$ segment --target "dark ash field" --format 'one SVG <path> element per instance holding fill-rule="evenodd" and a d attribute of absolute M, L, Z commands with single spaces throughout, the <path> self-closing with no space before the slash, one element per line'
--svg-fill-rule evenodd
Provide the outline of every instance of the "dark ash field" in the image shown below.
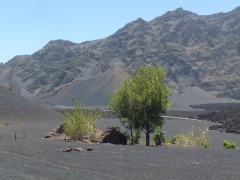
<path fill-rule="evenodd" d="M 32 122 L 25 122 L 21 125 L 10 125 L 1 129 L 0 134 L 0 169 L 1 179 L 240 179 L 240 165 L 239 150 L 224 150 L 222 146 L 222 139 L 231 139 L 240 143 L 239 135 L 235 134 L 223 133 L 216 131 L 209 131 L 209 137 L 212 142 L 212 147 L 206 149 L 199 147 L 188 147 L 170 146 L 154 147 L 156 146 L 146 147 L 143 145 L 128 146 L 105 144 L 88 144 L 76 142 L 66 142 L 49 139 L 44 139 L 44 134 L 56 125 L 56 121 L 49 121 L 49 123 L 40 123 L 32 121 Z M 175 133 L 188 132 L 193 126 L 198 127 L 207 127 L 213 123 L 205 121 L 199 121 L 172 119 L 166 119 L 165 129 L 167 138 Z M 103 130 L 110 125 L 120 125 L 119 120 L 108 118 L 102 119 L 98 122 L 99 129 Z M 63 152 L 64 149 L 70 146 L 74 148 L 79 147 L 85 148 L 92 147 L 94 151 L 74 152 Z M 15 141 L 14 134 L 17 131 L 17 138 Z M 27 139 L 23 135 L 24 131 Z"/>

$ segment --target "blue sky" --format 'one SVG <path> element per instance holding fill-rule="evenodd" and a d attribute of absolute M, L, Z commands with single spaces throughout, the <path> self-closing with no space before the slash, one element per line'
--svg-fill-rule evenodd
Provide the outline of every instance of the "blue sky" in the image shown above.
<path fill-rule="evenodd" d="M 196 13 L 200 15 L 207 15 L 219 12 L 228 12 L 240 5 L 240 0 L 153 0 L 81 0 L 0 0 L 0 62 L 6 62 L 16 55 L 31 54 L 40 49 L 49 41 L 59 39 L 69 40 L 73 42 L 79 43 L 84 41 L 98 39 L 106 37 L 112 34 L 126 24 L 140 17 L 148 21 L 169 11 L 175 10 L 176 8 L 181 7 L 185 9 Z"/>

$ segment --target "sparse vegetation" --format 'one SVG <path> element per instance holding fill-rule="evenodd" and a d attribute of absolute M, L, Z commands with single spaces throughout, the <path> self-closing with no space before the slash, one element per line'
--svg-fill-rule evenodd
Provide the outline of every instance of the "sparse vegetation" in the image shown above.
<path fill-rule="evenodd" d="M 9 125 L 9 123 L 4 122 L 0 122 L 0 127 L 4 127 Z"/>
<path fill-rule="evenodd" d="M 172 136 L 168 141 L 169 142 L 172 144 L 186 144 L 186 139 L 185 141 L 186 137 L 185 135 L 181 133 L 182 134 L 177 134 Z"/>
<path fill-rule="evenodd" d="M 207 127 L 206 129 L 203 129 L 198 132 L 197 133 L 195 139 L 197 145 L 201 145 L 202 147 L 206 148 L 210 147 L 210 143 L 207 136 L 208 131 Z"/>
<path fill-rule="evenodd" d="M 75 140 L 83 141 L 86 137 L 87 138 L 91 141 L 93 141 L 95 139 L 97 131 L 96 124 L 97 119 L 99 119 L 102 115 L 102 114 L 89 109 L 86 109 L 83 113 L 82 108 L 84 107 L 83 105 L 79 103 L 80 104 L 76 105 L 74 110 L 72 113 L 69 108 L 65 113 L 65 117 L 63 119 L 64 127 L 63 125 L 64 134 L 66 134 L 70 139 Z"/>
<path fill-rule="evenodd" d="M 141 130 L 139 129 L 135 129 L 133 135 L 133 143 L 135 144 L 139 144 L 140 142 L 141 134 Z"/>
<path fill-rule="evenodd" d="M 208 129 L 202 129 L 197 132 L 197 133 L 193 130 L 186 134 L 178 134 L 174 135 L 168 140 L 171 144 L 186 145 L 186 146 L 191 145 L 199 145 L 205 148 L 206 148 L 210 147 L 210 143 L 207 136 Z"/>
<path fill-rule="evenodd" d="M 165 142 L 165 138 L 164 135 L 165 137 L 165 132 L 162 130 L 160 126 L 157 126 L 154 131 L 153 134 L 153 136 L 152 137 L 155 143 L 155 145 L 162 145 L 163 142 Z"/>
<path fill-rule="evenodd" d="M 225 140 L 224 139 L 223 144 L 224 149 L 236 149 L 237 147 L 236 142 L 234 142 L 230 140 Z"/>
<path fill-rule="evenodd" d="M 6 122 L 0 122 L 0 127 L 4 127 L 12 125 L 14 125 L 18 126 L 23 125 L 23 123 L 19 121 L 15 122 L 10 122 L 12 123 Z"/>

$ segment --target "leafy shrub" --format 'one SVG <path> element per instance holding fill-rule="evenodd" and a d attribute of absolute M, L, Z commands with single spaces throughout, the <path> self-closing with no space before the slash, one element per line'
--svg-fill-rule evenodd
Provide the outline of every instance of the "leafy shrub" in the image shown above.
<path fill-rule="evenodd" d="M 237 145 L 236 147 L 236 142 L 234 142 L 230 140 L 225 140 L 224 139 L 223 144 L 224 149 L 236 149 Z"/>
<path fill-rule="evenodd" d="M 9 124 L 10 123 L 0 122 L 0 127 L 8 126 Z"/>
<path fill-rule="evenodd" d="M 175 134 L 177 135 L 173 135 L 170 139 L 169 142 L 172 144 L 185 144 L 185 138 L 186 138 L 184 134 Z"/>
<path fill-rule="evenodd" d="M 74 111 L 71 113 L 70 109 L 67 110 L 65 114 L 65 118 L 63 120 L 63 126 L 64 134 L 65 134 L 70 137 L 70 139 L 74 140 L 78 140 L 83 141 L 87 136 L 90 140 L 90 141 L 94 140 L 97 130 L 96 126 L 96 122 L 99 117 L 99 113 L 95 112 L 92 110 L 87 109 L 83 114 L 83 111 L 80 109 L 83 108 L 83 105 L 79 103 L 80 104 L 76 105 Z"/>
<path fill-rule="evenodd" d="M 193 130 L 189 132 L 186 136 L 185 141 L 186 141 L 186 145 L 193 145 L 197 144 L 195 141 L 195 133 Z"/>
<path fill-rule="evenodd" d="M 210 145 L 210 143 L 207 137 L 207 134 L 208 130 L 206 129 L 202 129 L 196 133 L 195 134 L 194 130 L 191 131 L 187 134 L 177 134 L 172 136 L 169 141 L 171 144 L 188 145 L 200 145 L 205 148 L 209 147 Z"/>
<path fill-rule="evenodd" d="M 155 145 L 160 145 L 163 143 L 161 142 L 165 142 L 165 138 L 164 135 L 165 137 L 165 132 L 163 131 L 162 130 L 160 126 L 157 126 L 154 131 L 153 134 L 153 136 L 152 137 L 155 143 Z"/>
<path fill-rule="evenodd" d="M 135 129 L 133 135 L 133 143 L 135 144 L 139 144 L 140 142 L 141 135 L 140 135 L 141 133 L 140 129 Z"/>
<path fill-rule="evenodd" d="M 205 148 L 206 148 L 210 147 L 210 143 L 207 137 L 208 129 L 203 129 L 197 133 L 196 138 L 196 144 L 200 145 Z"/>

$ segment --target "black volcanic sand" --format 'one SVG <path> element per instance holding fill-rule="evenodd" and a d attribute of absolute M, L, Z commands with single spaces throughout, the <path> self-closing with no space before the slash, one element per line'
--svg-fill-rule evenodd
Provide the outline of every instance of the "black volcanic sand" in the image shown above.
<path fill-rule="evenodd" d="M 4 133 L 4 135 L 8 135 L 12 136 L 16 133 L 18 137 L 23 137 L 27 136 L 33 138 L 38 138 L 44 134 L 42 133 L 49 130 L 49 128 L 54 128 L 59 121 L 59 115 L 57 112 L 50 109 L 41 104 L 29 100 L 21 96 L 17 93 L 12 91 L 6 87 L 0 86 L 0 122 L 9 124 L 8 126 L 0 129 L 0 134 Z M 1 139 L 3 135 L 1 135 L 0 137 Z"/>
<path fill-rule="evenodd" d="M 128 146 L 105 144 L 87 144 L 76 142 L 66 142 L 49 139 L 42 139 L 44 133 L 55 124 L 51 120 L 49 124 L 33 121 L 27 124 L 10 126 L 0 128 L 0 171 L 1 179 L 240 179 L 240 150 L 223 150 L 222 145 L 222 139 L 232 139 L 240 144 L 239 135 L 233 134 L 221 133 L 217 131 L 209 131 L 209 137 L 212 142 L 213 146 L 206 149 L 199 147 L 179 147 L 175 146 L 151 147 L 145 147 L 144 145 Z M 179 120 L 175 119 L 166 119 L 165 129 L 167 138 L 173 134 L 190 131 L 192 127 L 207 127 L 213 123 L 204 121 Z M 112 119 L 101 119 L 98 123 L 99 129 L 103 130 L 110 125 L 120 125 L 118 119 Z M 93 152 L 62 152 L 67 146 L 86 148 L 90 146 L 93 148 Z M 18 130 L 17 140 L 14 139 L 14 132 Z M 21 132 L 25 131 L 26 139 Z"/>
<path fill-rule="evenodd" d="M 224 133 L 216 131 L 209 131 L 209 138 L 212 142 L 212 147 L 207 149 L 199 147 L 182 147 L 176 146 L 146 147 L 142 144 L 133 146 L 127 145 L 128 146 L 105 144 L 87 144 L 76 142 L 66 142 L 43 138 L 45 133 L 49 132 L 54 127 L 60 123 L 57 113 L 41 105 L 31 102 L 15 93 L 10 92 L 4 89 L 0 88 L 0 121 L 10 124 L 4 127 L 0 127 L 0 179 L 86 179 L 240 179 L 240 150 L 224 150 L 222 144 L 224 139 L 230 139 L 237 142 L 240 146 L 240 136 L 236 134 Z M 198 128 L 205 128 L 216 123 L 206 121 L 170 119 L 166 119 L 164 127 L 167 138 L 177 133 L 188 133 L 193 127 Z M 111 125 L 121 125 L 118 119 L 110 115 L 108 118 L 102 119 L 98 122 L 97 127 L 102 130 Z M 76 152 L 62 152 L 68 145 L 74 148 L 81 147 L 85 149 L 91 146 L 94 150 L 90 152 L 85 151 L 80 153 Z M 181 112 L 178 116 L 184 116 Z"/>
<path fill-rule="evenodd" d="M 180 147 L 156 147 L 134 146 L 128 146 L 105 144 L 92 144 L 90 145 L 79 143 L 68 143 L 49 140 L 45 140 L 33 141 L 29 140 L 24 142 L 20 141 L 9 141 L 9 142 L 1 148 L 0 155 L 1 164 L 0 169 L 1 179 L 215 179 L 240 179 L 240 173 L 239 168 L 240 166 L 239 151 L 235 150 L 209 149 L 198 148 L 192 147 L 188 148 Z M 87 148 L 89 146 L 93 148 L 92 152 L 79 153 L 75 152 L 66 153 L 61 150 L 67 146 Z"/>
<path fill-rule="evenodd" d="M 58 115 L 55 111 L 51 110 L 43 105 L 36 102 L 31 101 L 26 98 L 21 96 L 17 93 L 10 90 L 0 85 L 0 122 L 24 123 L 28 123 L 33 121 L 45 123 L 49 123 L 49 121 L 53 121 L 56 123 L 58 119 Z"/>

